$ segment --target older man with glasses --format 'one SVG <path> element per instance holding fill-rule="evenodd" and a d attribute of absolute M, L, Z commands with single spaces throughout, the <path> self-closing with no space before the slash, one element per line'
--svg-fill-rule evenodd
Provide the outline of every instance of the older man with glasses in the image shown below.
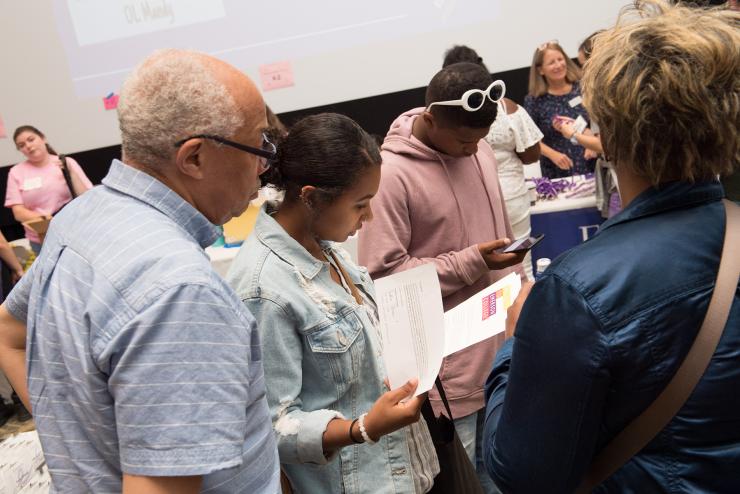
<path fill-rule="evenodd" d="M 275 154 L 275 147 L 265 138 L 266 117 L 263 99 L 247 76 L 222 61 L 194 52 L 168 50 L 156 53 L 136 68 L 124 85 L 118 110 L 122 139 L 123 161 L 114 161 L 102 185 L 69 204 L 52 222 L 40 257 L 0 309 L 0 364 L 33 413 L 56 492 L 278 492 L 279 464 L 265 394 L 260 343 L 254 319 L 227 284 L 212 269 L 203 249 L 218 237 L 217 226 L 242 213 L 260 188 L 259 177 Z"/>

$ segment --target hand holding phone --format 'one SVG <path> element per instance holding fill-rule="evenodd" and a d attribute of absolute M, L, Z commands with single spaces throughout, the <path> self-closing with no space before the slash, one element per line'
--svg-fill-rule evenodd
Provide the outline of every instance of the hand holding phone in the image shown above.
<path fill-rule="evenodd" d="M 544 238 L 545 234 L 541 234 L 535 237 L 527 237 L 520 239 L 516 240 L 506 247 L 502 252 L 505 253 L 510 253 L 525 252 L 531 249 Z"/>
<path fill-rule="evenodd" d="M 510 241 L 507 237 L 486 242 L 477 245 L 481 255 L 486 264 L 489 269 L 494 270 L 503 269 L 521 263 L 524 257 L 525 253 L 514 252 L 512 253 L 503 253 L 502 249 L 509 245 Z"/>

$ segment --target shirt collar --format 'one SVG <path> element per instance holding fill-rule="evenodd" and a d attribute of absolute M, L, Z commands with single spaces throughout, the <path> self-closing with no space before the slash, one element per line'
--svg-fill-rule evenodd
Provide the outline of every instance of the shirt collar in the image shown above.
<path fill-rule="evenodd" d="M 139 200 L 160 211 L 193 236 L 199 245 L 204 248 L 212 244 L 220 234 L 218 227 L 212 224 L 206 217 L 180 196 L 160 181 L 145 172 L 129 166 L 118 160 L 113 160 L 107 175 L 101 182 L 109 188 Z"/>
<path fill-rule="evenodd" d="M 640 194 L 624 209 L 616 215 L 604 222 L 600 227 L 599 232 L 615 225 L 636 219 L 670 210 L 694 206 L 705 203 L 721 200 L 724 196 L 724 191 L 718 180 L 692 183 L 684 182 L 671 182 L 648 188 Z"/>
<path fill-rule="evenodd" d="M 312 255 L 297 241 L 289 235 L 271 215 L 277 205 L 272 202 L 266 202 L 261 208 L 256 221 L 254 233 L 260 241 L 281 258 L 298 269 L 305 278 L 312 279 L 329 263 L 317 259 Z M 321 242 L 321 246 L 326 250 L 331 250 L 331 242 Z"/>

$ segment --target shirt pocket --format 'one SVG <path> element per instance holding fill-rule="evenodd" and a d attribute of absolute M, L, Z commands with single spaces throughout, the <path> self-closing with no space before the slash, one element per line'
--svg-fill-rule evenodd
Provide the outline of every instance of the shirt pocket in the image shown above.
<path fill-rule="evenodd" d="M 325 379 L 333 381 L 337 385 L 342 388 L 356 382 L 361 369 L 365 344 L 365 339 L 362 322 L 353 310 L 341 318 L 329 321 L 306 333 L 307 343 L 315 359 L 319 372 Z"/>

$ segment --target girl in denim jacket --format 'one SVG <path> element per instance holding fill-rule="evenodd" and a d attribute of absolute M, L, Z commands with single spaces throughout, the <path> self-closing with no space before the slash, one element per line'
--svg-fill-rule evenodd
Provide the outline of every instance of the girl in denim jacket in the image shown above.
<path fill-rule="evenodd" d="M 381 174 L 379 149 L 371 137 L 349 118 L 334 113 L 309 116 L 296 124 L 278 148 L 277 159 L 263 176 L 263 182 L 286 192 L 282 203 L 266 203 L 260 212 L 254 230 L 235 259 L 227 278 L 257 320 L 263 352 L 252 349 L 251 358 L 263 358 L 268 401 L 278 442 L 281 464 L 294 492 L 324 493 L 427 493 L 439 468 L 426 425 L 419 415 L 424 396 L 413 397 L 417 382 L 412 380 L 396 390 L 387 391 L 373 284 L 365 268 L 358 267 L 336 243 L 345 241 L 373 217 L 370 202 L 378 189 Z"/>

